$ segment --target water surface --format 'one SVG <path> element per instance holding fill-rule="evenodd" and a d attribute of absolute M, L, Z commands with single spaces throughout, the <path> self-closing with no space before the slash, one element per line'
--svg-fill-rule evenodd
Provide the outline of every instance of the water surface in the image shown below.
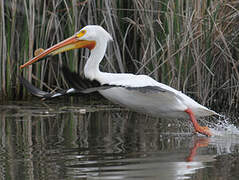
<path fill-rule="evenodd" d="M 183 179 L 208 179 L 212 180 L 225 179 L 239 179 L 239 136 L 217 136 L 209 138 L 193 134 L 190 122 L 186 121 L 171 121 L 149 117 L 141 114 L 135 113 L 110 105 L 99 105 L 83 106 L 56 102 L 46 103 L 37 101 L 30 104 L 25 102 L 16 102 L 9 104 L 0 105 L 0 173 L 1 179 L 70 179 L 77 179 L 81 180 L 90 179 L 144 179 L 151 180 L 160 179 L 164 180 Z"/>

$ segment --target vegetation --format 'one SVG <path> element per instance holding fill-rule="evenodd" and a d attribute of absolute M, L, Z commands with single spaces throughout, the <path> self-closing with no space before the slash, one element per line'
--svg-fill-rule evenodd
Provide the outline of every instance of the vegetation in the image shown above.
<path fill-rule="evenodd" d="M 200 102 L 209 106 L 214 105 L 218 108 L 236 109 L 239 104 L 239 51 L 238 47 L 239 41 L 239 3 L 232 0 L 226 1 L 208 0 L 204 1 L 142 0 L 132 0 L 128 1 L 116 0 L 73 0 L 69 1 L 59 0 L 36 0 L 8 1 L 0 0 L 0 82 L 1 96 L 12 99 L 25 98 L 27 94 L 18 82 L 17 76 L 22 75 L 38 87 L 48 89 L 53 88 L 67 87 L 58 68 L 63 64 L 69 66 L 72 70 L 82 72 L 84 64 L 89 54 L 88 50 L 73 51 L 53 57 L 57 60 L 39 62 L 21 72 L 19 66 L 31 58 L 35 49 L 48 47 L 70 36 L 88 24 L 96 24 L 101 25 L 112 35 L 114 42 L 109 46 L 105 60 L 100 68 L 105 71 L 116 72 L 130 72 L 140 74 L 147 74 L 160 81 L 183 91 L 192 96 Z"/>

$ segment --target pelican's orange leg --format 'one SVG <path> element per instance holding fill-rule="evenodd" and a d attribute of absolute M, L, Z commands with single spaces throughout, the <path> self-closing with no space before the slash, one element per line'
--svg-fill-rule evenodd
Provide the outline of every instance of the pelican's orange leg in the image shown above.
<path fill-rule="evenodd" d="M 202 134 L 209 136 L 212 136 L 212 134 L 209 129 L 208 127 L 204 127 L 200 126 L 196 120 L 195 116 L 194 115 L 194 114 L 190 108 L 186 109 L 185 112 L 189 115 L 194 127 L 195 131 Z"/>

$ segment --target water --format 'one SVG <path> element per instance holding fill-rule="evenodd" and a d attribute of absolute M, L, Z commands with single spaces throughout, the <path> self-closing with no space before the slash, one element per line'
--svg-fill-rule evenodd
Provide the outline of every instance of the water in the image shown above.
<path fill-rule="evenodd" d="M 218 134 L 210 138 L 198 135 L 193 135 L 191 125 L 188 121 L 165 121 L 126 111 L 117 107 L 103 105 L 99 106 L 83 106 L 61 103 L 54 101 L 51 105 L 50 102 L 44 103 L 37 101 L 31 104 L 24 102 L 15 102 L 11 104 L 0 106 L 0 173 L 1 179 L 33 180 L 38 179 L 65 179 L 69 180 L 102 179 L 128 179 L 137 180 L 143 179 L 151 180 L 160 179 L 164 180 L 183 179 L 191 179 L 195 180 L 208 179 L 212 180 L 225 179 L 239 179 L 239 141 L 238 130 L 236 126 L 231 124 L 228 120 L 222 119 L 210 127 Z"/>

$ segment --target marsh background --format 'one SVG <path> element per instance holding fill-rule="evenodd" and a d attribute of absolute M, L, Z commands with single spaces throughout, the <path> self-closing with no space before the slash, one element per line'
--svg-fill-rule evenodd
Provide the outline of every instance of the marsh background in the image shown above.
<path fill-rule="evenodd" d="M 19 66 L 34 56 L 34 50 L 41 48 L 45 49 L 62 40 L 72 35 L 86 25 L 91 24 L 97 24 L 102 26 L 112 35 L 114 42 L 109 44 L 104 62 L 101 65 L 101 70 L 112 72 L 129 72 L 137 74 L 146 74 L 161 82 L 183 91 L 201 103 L 217 110 L 230 111 L 237 109 L 239 101 L 239 63 L 238 59 L 239 53 L 239 2 L 234 0 L 226 1 L 211 0 L 199 1 L 193 1 L 183 0 L 179 1 L 169 0 L 98 0 L 53 0 L 49 1 L 45 0 L 0 0 L 0 92 L 2 100 L 11 99 L 24 99 L 30 96 L 19 83 L 17 76 L 22 75 L 39 88 L 49 91 L 67 87 L 58 67 L 64 64 L 78 72 L 83 73 L 83 67 L 89 54 L 88 50 L 78 50 L 58 55 L 50 61 L 43 61 L 21 71 Z"/>

